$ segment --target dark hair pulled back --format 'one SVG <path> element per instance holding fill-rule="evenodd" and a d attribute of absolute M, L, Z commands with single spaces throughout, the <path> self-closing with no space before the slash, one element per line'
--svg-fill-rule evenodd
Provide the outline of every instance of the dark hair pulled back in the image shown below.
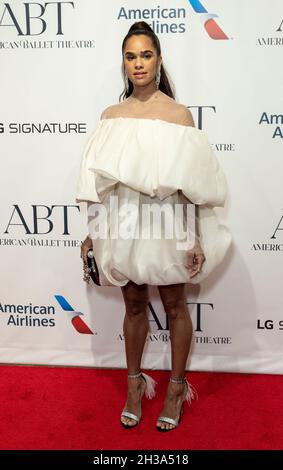
<path fill-rule="evenodd" d="M 122 58 L 123 56 L 127 40 L 134 35 L 140 35 L 140 34 L 148 36 L 151 40 L 154 48 L 156 49 L 158 58 L 161 54 L 161 48 L 160 44 L 159 39 L 149 24 L 144 21 L 138 21 L 133 24 L 130 28 L 122 43 Z M 159 89 L 170 97 L 175 99 L 174 93 L 172 90 L 172 83 L 169 77 L 162 62 L 160 70 L 160 78 Z M 123 91 L 119 97 L 119 103 L 123 98 L 123 100 L 127 98 L 132 94 L 133 90 L 133 85 L 131 81 L 132 80 L 128 80 L 129 86 L 127 91 L 126 82 L 126 74 L 123 59 L 122 66 L 122 74 L 125 85 L 125 87 Z"/>

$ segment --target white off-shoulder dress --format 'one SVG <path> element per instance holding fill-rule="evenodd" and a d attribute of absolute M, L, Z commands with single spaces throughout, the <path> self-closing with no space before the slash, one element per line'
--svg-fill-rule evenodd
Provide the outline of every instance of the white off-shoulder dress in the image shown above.
<path fill-rule="evenodd" d="M 89 232 L 93 240 L 94 255 L 99 269 L 101 286 L 124 286 L 131 280 L 137 284 L 166 285 L 181 283 L 198 283 L 207 277 L 223 259 L 231 242 L 231 234 L 227 227 L 219 223 L 213 207 L 224 206 L 227 192 L 226 178 L 212 149 L 205 132 L 197 128 L 174 123 L 159 119 L 117 117 L 100 120 L 91 134 L 83 151 L 76 195 L 76 202 L 87 201 L 89 214 Z M 176 242 L 180 240 L 175 234 L 168 239 L 163 225 L 159 238 L 151 234 L 150 238 L 140 237 L 140 222 L 142 214 L 142 207 L 154 203 L 171 210 L 180 218 L 180 213 L 175 209 L 177 204 L 184 203 L 184 196 L 190 202 L 199 206 L 198 226 L 199 230 L 199 240 L 206 259 L 200 272 L 191 279 L 188 272 L 186 250 L 177 248 Z M 106 230 L 102 236 L 97 237 L 97 213 L 94 209 L 103 204 Z M 129 226 L 131 235 L 127 238 L 123 232 L 122 236 L 117 235 L 117 220 Z M 141 222 L 145 225 L 154 223 L 154 217 Z"/>

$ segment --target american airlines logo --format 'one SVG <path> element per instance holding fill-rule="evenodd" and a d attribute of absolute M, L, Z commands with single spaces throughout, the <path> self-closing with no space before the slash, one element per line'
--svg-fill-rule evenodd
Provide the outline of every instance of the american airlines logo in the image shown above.
<path fill-rule="evenodd" d="M 199 0 L 188 0 L 193 9 L 198 15 L 199 18 L 203 24 L 204 27 L 209 36 L 213 39 L 220 40 L 225 40 L 229 39 L 227 36 L 214 19 L 218 17 L 218 15 L 214 13 L 209 13 L 203 5 Z"/>
<path fill-rule="evenodd" d="M 63 310 L 68 313 L 68 318 L 70 318 L 73 326 L 78 333 L 83 334 L 94 334 L 87 325 L 81 317 L 81 316 L 85 315 L 82 312 L 76 311 L 73 308 L 68 302 L 62 295 L 54 295 L 55 299 L 56 299 Z"/>

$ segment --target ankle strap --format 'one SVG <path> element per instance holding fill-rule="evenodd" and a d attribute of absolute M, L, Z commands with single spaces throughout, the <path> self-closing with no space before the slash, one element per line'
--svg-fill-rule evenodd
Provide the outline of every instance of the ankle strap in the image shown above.
<path fill-rule="evenodd" d="M 170 377 L 170 382 L 177 384 L 182 384 L 186 383 L 186 377 L 175 379 L 177 378 Z"/>
<path fill-rule="evenodd" d="M 142 376 L 142 372 L 140 371 L 139 373 L 135 374 L 128 374 L 128 378 L 134 378 L 132 379 L 138 378 Z"/>

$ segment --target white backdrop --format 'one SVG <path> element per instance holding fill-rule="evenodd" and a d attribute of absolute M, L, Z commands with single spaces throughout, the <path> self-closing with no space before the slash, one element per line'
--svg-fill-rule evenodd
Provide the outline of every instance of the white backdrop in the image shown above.
<path fill-rule="evenodd" d="M 197 126 L 205 130 L 228 180 L 229 194 L 225 208 L 218 209 L 219 218 L 232 232 L 233 244 L 223 264 L 200 286 L 187 286 L 187 300 L 194 327 L 193 347 L 188 367 L 192 370 L 283 373 L 283 305 L 282 294 L 283 220 L 282 185 L 283 163 L 283 124 L 282 109 L 283 87 L 282 49 L 283 39 L 283 6 L 281 0 L 243 0 L 161 1 L 80 0 L 56 2 L 0 1 L 0 91 L 1 107 L 0 130 L 1 153 L 0 170 L 1 205 L 0 220 L 1 275 L 0 294 L 1 362 L 110 367 L 125 367 L 124 344 L 122 329 L 124 310 L 120 288 L 86 286 L 83 281 L 79 246 L 87 231 L 85 205 L 75 205 L 75 194 L 81 156 L 85 144 L 101 113 L 108 106 L 117 102 L 123 87 L 121 72 L 121 43 L 132 23 L 142 18 L 153 26 L 160 39 L 164 63 L 176 88 L 176 99 L 190 108 Z M 144 368 L 170 369 L 170 349 L 168 325 L 156 287 L 151 286 L 149 311 L 151 328 L 143 360 Z"/>

